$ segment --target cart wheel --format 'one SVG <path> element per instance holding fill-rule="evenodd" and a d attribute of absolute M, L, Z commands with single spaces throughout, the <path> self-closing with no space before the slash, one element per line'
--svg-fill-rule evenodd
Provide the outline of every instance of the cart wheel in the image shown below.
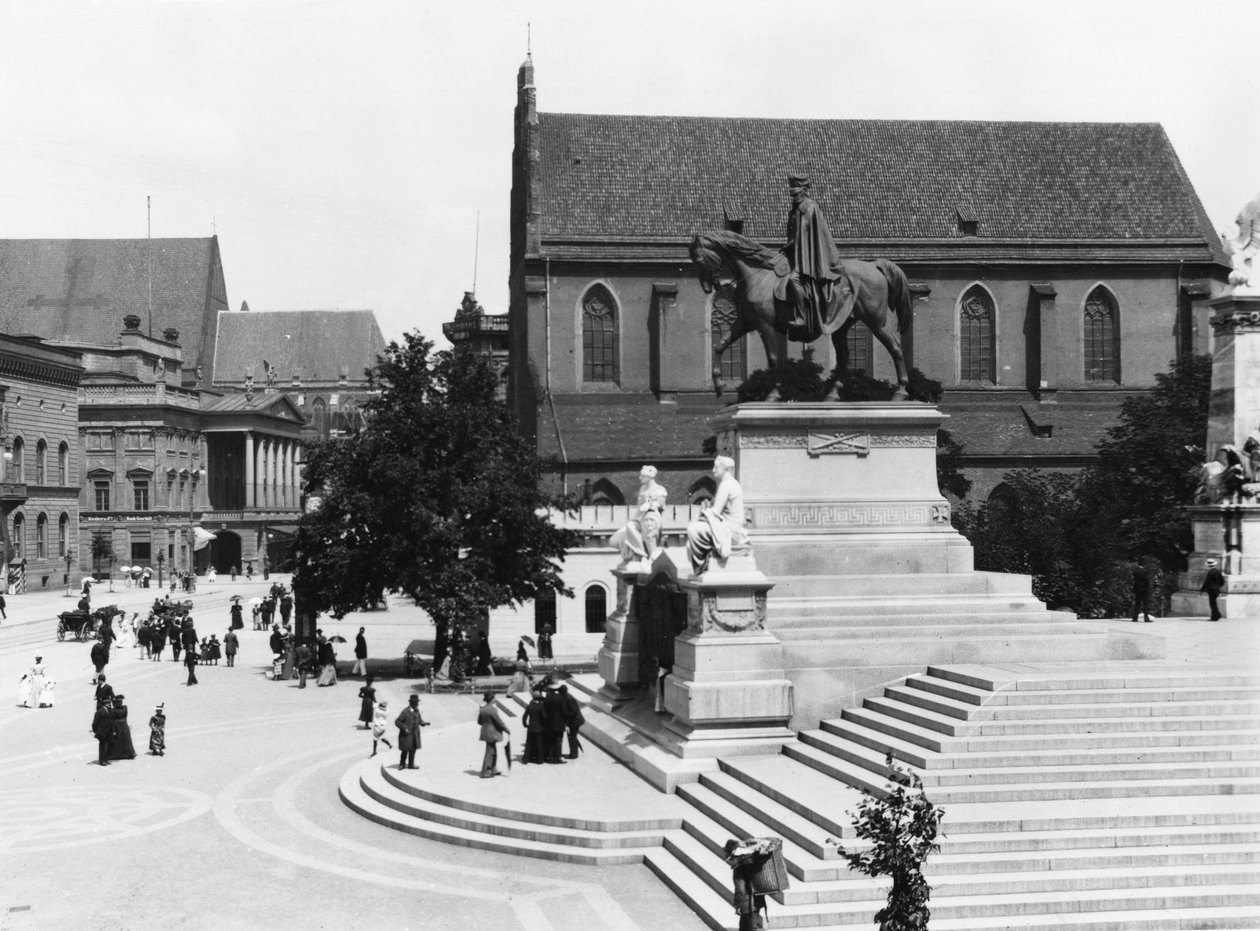
<path fill-rule="evenodd" d="M 57 631 L 57 639 L 60 641 L 64 641 L 66 635 L 66 631 L 64 623 L 59 623 Z"/>

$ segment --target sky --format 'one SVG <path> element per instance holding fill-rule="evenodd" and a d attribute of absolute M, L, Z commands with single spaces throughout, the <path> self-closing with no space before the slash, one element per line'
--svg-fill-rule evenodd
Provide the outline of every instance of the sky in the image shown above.
<path fill-rule="evenodd" d="M 103 238 L 219 236 L 230 306 L 266 310 L 371 308 L 388 340 L 415 329 L 444 346 L 440 324 L 451 319 L 467 289 L 492 313 L 507 312 L 510 177 L 517 70 L 529 52 L 534 60 L 539 109 L 548 112 L 809 118 L 1133 121 L 1162 123 L 1217 231 L 1233 233 L 1236 212 L 1260 190 L 1260 71 L 1255 65 L 1260 6 L 1255 0 L 835 0 L 637 0 L 633 3 L 547 0 L 304 0 L 116 2 L 0 1 L 0 238 Z"/>

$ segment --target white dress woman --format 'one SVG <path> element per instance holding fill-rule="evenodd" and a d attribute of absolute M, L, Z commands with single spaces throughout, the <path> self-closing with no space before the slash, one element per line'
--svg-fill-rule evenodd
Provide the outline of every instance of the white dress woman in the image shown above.
<path fill-rule="evenodd" d="M 45 680 L 45 672 L 42 662 L 42 657 L 36 657 L 36 661 L 29 673 L 30 688 L 29 707 L 39 708 Z"/>

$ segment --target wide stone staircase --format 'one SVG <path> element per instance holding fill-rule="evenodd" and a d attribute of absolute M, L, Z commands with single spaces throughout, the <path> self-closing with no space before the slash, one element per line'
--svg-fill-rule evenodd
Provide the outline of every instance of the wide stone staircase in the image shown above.
<path fill-rule="evenodd" d="M 887 752 L 917 768 L 930 798 L 946 809 L 941 850 L 928 861 L 933 929 L 1039 928 L 1074 929 L 1260 928 L 1260 676 L 1160 671 L 1087 672 L 1078 664 L 1057 669 L 929 668 L 813 730 L 805 731 L 781 755 L 723 760 L 719 770 L 677 790 L 696 809 L 646 862 L 715 929 L 736 926 L 729 900 L 730 875 L 719 849 L 729 836 L 782 836 L 792 887 L 770 907 L 770 928 L 869 928 L 887 887 L 850 871 L 835 849 L 835 838 L 856 850 L 849 815 L 859 800 L 857 789 L 885 790 Z"/>
<path fill-rule="evenodd" d="M 850 871 L 835 844 L 861 850 L 850 823 L 863 789 L 885 791 L 888 753 L 917 769 L 933 802 L 946 808 L 940 850 L 928 860 L 933 930 L 1260 928 L 1260 675 L 1159 663 L 1078 663 L 929 667 L 799 736 L 778 755 L 729 757 L 667 797 L 617 769 L 592 767 L 599 755 L 561 770 L 566 781 L 562 810 L 545 810 L 518 779 L 469 780 L 465 769 L 426 786 L 368 760 L 345 773 L 340 788 L 347 804 L 381 824 L 451 843 L 585 864 L 646 863 L 713 929 L 738 926 L 730 901 L 730 872 L 719 852 L 728 837 L 782 836 L 792 887 L 770 903 L 769 928 L 870 929 L 887 885 Z M 475 734 L 449 734 L 451 753 L 465 753 Z M 588 708 L 593 740 L 612 720 Z M 445 748 L 426 736 L 426 759 L 441 760 Z M 617 742 L 644 739 L 643 734 L 608 731 Z M 508 712 L 520 712 L 515 700 L 503 701 Z M 546 792 L 557 794 L 549 768 Z M 576 679 L 570 690 L 584 698 Z"/>

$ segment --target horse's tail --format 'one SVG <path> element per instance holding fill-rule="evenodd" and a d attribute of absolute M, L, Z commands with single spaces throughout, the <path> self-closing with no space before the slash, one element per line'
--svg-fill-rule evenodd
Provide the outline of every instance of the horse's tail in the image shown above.
<path fill-rule="evenodd" d="M 908 281 L 902 269 L 896 264 L 886 259 L 877 259 L 876 264 L 885 277 L 888 287 L 888 303 L 898 317 L 898 331 L 903 333 L 910 328 L 912 321 L 912 302 Z"/>

